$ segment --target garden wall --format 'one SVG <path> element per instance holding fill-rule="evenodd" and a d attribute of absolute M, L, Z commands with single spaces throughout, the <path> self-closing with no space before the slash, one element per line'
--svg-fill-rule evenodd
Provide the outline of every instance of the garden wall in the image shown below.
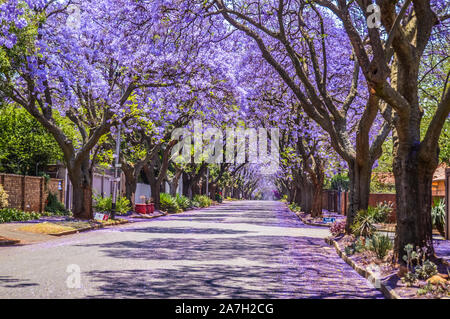
<path fill-rule="evenodd" d="M 331 190 L 324 190 L 323 195 L 323 209 L 330 211 L 337 212 L 346 216 L 348 208 L 348 192 L 342 192 L 339 194 L 339 192 Z M 396 209 L 395 194 L 389 193 L 371 193 L 369 196 L 369 206 L 377 206 L 378 203 L 389 202 L 393 202 L 393 211 L 390 222 L 396 223 L 396 218 L 395 211 Z M 433 200 L 438 199 L 444 198 L 444 196 L 438 195 L 433 195 Z M 341 197 L 339 201 L 339 199 L 339 195 Z"/>
<path fill-rule="evenodd" d="M 0 183 L 3 187 L 9 196 L 8 200 L 10 208 L 17 208 L 25 211 L 44 212 L 49 191 L 56 194 L 59 200 L 64 204 L 64 180 L 50 178 L 46 184 L 45 177 L 26 176 L 10 174 L 0 174 Z"/>

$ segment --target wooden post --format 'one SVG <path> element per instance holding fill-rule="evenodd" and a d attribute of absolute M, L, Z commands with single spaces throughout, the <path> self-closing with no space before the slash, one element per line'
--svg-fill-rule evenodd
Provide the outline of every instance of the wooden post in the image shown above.
<path fill-rule="evenodd" d="M 450 168 L 445 169 L 445 196 L 446 216 L 445 239 L 448 240 L 450 239 L 450 189 Z"/>

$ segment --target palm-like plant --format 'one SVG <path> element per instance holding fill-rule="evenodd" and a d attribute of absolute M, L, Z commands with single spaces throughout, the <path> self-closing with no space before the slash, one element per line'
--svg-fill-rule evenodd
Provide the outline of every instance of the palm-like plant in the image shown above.
<path fill-rule="evenodd" d="M 433 208 L 432 206 L 431 215 L 433 227 L 435 227 L 444 238 L 445 236 L 445 213 L 446 215 L 445 208 L 445 201 L 444 199 L 440 199 L 435 201 Z"/>

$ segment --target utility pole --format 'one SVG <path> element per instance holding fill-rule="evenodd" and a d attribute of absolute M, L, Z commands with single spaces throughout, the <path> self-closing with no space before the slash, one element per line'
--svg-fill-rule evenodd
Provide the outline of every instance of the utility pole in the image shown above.
<path fill-rule="evenodd" d="M 112 194 L 112 202 L 111 219 L 115 219 L 116 211 L 116 205 L 117 201 L 119 184 L 120 178 L 120 172 L 119 168 L 121 167 L 120 161 L 119 163 L 120 157 L 119 158 L 120 154 L 121 132 L 121 124 L 119 124 L 118 129 L 116 140 L 116 152 L 114 155 L 115 160 L 114 167 L 113 193 Z"/>
<path fill-rule="evenodd" d="M 206 196 L 210 198 L 208 190 L 209 190 L 209 167 L 207 167 L 206 178 Z"/>

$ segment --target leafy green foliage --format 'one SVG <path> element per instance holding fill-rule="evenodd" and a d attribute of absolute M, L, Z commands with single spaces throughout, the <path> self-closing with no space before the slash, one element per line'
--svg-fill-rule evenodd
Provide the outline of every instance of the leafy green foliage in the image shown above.
<path fill-rule="evenodd" d="M 178 194 L 175 197 L 177 203 L 179 207 L 183 210 L 187 210 L 191 208 L 192 207 L 192 203 L 190 199 L 188 197 Z"/>
<path fill-rule="evenodd" d="M 39 175 L 40 169 L 42 169 L 47 165 L 62 159 L 62 154 L 58 145 L 51 134 L 48 133 L 34 118 L 21 108 L 13 106 L 7 106 L 0 110 L 0 171 L 6 173 L 26 175 Z"/>
<path fill-rule="evenodd" d="M 301 212 L 301 208 L 298 204 L 297 206 L 297 203 L 294 202 L 288 205 L 288 206 L 291 211 L 296 212 Z"/>
<path fill-rule="evenodd" d="M 332 176 L 330 183 L 330 189 L 335 190 L 348 191 L 349 189 L 350 182 L 348 176 L 348 175 L 339 174 Z"/>
<path fill-rule="evenodd" d="M 363 252 L 371 249 L 371 245 L 370 238 L 359 237 L 356 241 L 349 245 L 345 247 L 345 253 L 348 255 L 352 255 L 355 253 L 361 253 Z"/>
<path fill-rule="evenodd" d="M 25 212 L 17 209 L 11 208 L 5 208 L 0 210 L 0 223 L 7 223 L 17 221 L 22 221 L 35 220 L 40 218 L 42 216 L 38 213 L 32 212 Z"/>
<path fill-rule="evenodd" d="M 111 196 L 105 197 L 98 195 L 99 196 L 94 196 L 95 205 L 94 206 L 95 211 L 100 212 L 107 212 L 111 211 L 112 207 L 112 198 Z"/>
<path fill-rule="evenodd" d="M 66 209 L 64 205 L 59 201 L 56 194 L 49 192 L 45 209 L 45 211 L 50 213 L 53 215 L 67 216 L 70 215 L 70 211 Z"/>
<path fill-rule="evenodd" d="M 344 250 L 345 254 L 348 256 L 350 256 L 354 254 L 355 252 L 354 247 L 350 245 L 351 246 L 346 246 Z"/>
<path fill-rule="evenodd" d="M 445 220 L 446 216 L 445 205 L 445 200 L 443 199 L 438 199 L 440 200 L 435 200 L 435 202 L 431 210 L 432 225 L 436 228 L 443 237 L 445 237 Z"/>
<path fill-rule="evenodd" d="M 195 195 L 193 199 L 195 201 L 199 203 L 199 207 L 207 207 L 211 206 L 212 202 L 212 200 L 208 197 L 204 195 Z"/>
<path fill-rule="evenodd" d="M 391 241 L 388 235 L 384 235 L 376 234 L 371 238 L 371 250 L 375 252 L 378 258 L 382 259 L 387 255 L 388 251 L 392 249 L 393 246 Z"/>
<path fill-rule="evenodd" d="M 415 267 L 415 272 L 418 278 L 424 280 L 425 280 L 437 274 L 438 272 L 436 264 L 428 260 L 427 260 L 421 265 L 419 265 Z"/>
<path fill-rule="evenodd" d="M 171 196 L 170 194 L 165 193 L 161 193 L 160 196 L 160 209 L 167 212 L 172 213 L 178 212 L 181 210 L 179 206 L 176 198 Z"/>
<path fill-rule="evenodd" d="M 94 209 L 98 212 L 111 212 L 112 210 L 112 196 L 103 197 L 99 195 L 94 197 L 96 204 L 94 205 Z M 120 195 L 117 199 L 116 204 L 116 213 L 121 215 L 126 214 L 129 210 L 130 212 L 131 208 L 130 201 L 125 197 L 120 197 Z"/>
<path fill-rule="evenodd" d="M 400 280 L 408 286 L 410 286 L 417 282 L 417 275 L 415 273 L 411 272 L 407 272 L 404 277 L 400 278 L 402 279 Z"/>
<path fill-rule="evenodd" d="M 425 259 L 426 254 L 426 250 L 421 250 L 418 246 L 415 251 L 412 244 L 405 245 L 404 250 L 407 254 L 403 256 L 403 260 L 406 262 L 408 271 L 401 281 L 408 285 L 412 285 L 419 279 L 427 279 L 438 273 L 437 267 L 434 263 L 430 261 Z M 413 273 L 413 264 L 417 264 Z"/>
<path fill-rule="evenodd" d="M 384 223 L 388 221 L 389 220 L 389 216 L 392 214 L 393 210 L 393 204 L 386 201 L 382 203 L 378 203 L 376 207 L 373 207 L 369 206 L 368 209 L 368 214 L 373 216 L 374 222 L 377 223 Z"/>
<path fill-rule="evenodd" d="M 0 185 L 0 209 L 2 209 L 8 206 L 9 203 L 8 202 L 9 195 L 7 194 L 2 185 Z"/>

